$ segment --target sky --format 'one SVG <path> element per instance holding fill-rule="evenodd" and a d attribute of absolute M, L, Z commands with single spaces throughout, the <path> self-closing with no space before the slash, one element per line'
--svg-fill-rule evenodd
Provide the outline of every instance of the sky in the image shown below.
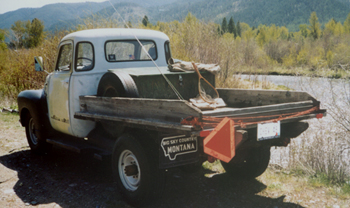
<path fill-rule="evenodd" d="M 103 2 L 108 0 L 0 0 L 0 14 L 6 13 L 7 12 L 16 10 L 22 8 L 29 8 L 27 7 L 34 8 L 38 8 L 48 4 L 59 3 L 70 3 L 85 2 L 89 1 L 90 2 Z"/>

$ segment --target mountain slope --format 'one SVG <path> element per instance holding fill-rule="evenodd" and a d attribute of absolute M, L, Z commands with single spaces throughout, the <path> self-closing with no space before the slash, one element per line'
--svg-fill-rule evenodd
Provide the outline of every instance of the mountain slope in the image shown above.
<path fill-rule="evenodd" d="M 331 18 L 335 18 L 338 21 L 344 21 L 347 15 L 350 11 L 349 7 L 350 5 L 349 0 L 287 0 L 231 0 L 205 0 L 200 2 L 183 4 L 181 5 L 175 3 L 164 8 L 165 11 L 172 10 L 169 12 L 161 12 L 153 17 L 162 21 L 181 20 L 190 12 L 200 19 L 207 21 L 221 22 L 223 17 L 231 18 L 231 16 L 237 21 L 245 22 L 252 26 L 257 26 L 260 24 L 275 24 L 281 26 L 285 25 L 291 27 L 307 23 L 311 13 L 315 10 L 321 23 L 328 22 Z"/>
<path fill-rule="evenodd" d="M 114 4 L 114 6 L 120 14 L 125 20 L 126 22 L 130 21 L 133 24 L 140 23 L 143 17 L 148 14 L 148 10 L 146 8 L 139 5 L 135 3 L 117 3 L 119 4 Z M 63 29 L 70 29 L 80 24 L 83 24 L 84 20 L 84 16 L 80 17 L 82 18 L 75 18 L 62 22 L 58 22 L 54 24 L 53 23 L 50 27 L 46 28 L 51 31 Z M 93 13 L 94 18 L 95 17 L 108 19 L 112 19 L 117 22 L 121 23 L 121 27 L 123 25 L 123 21 L 120 17 L 115 11 L 113 7 L 109 6 L 97 12 Z"/>
<path fill-rule="evenodd" d="M 40 19 L 40 20 L 44 21 L 45 27 L 48 27 L 56 22 L 63 21 L 80 17 L 82 15 L 89 13 L 93 13 L 98 11 L 108 6 L 107 2 L 101 3 L 85 2 L 87 3 L 72 3 L 68 4 L 64 3 L 52 4 L 39 8 L 24 8 L 14 11 L 5 13 L 0 15 L 0 28 L 10 28 L 13 23 L 18 20 L 24 21 L 29 20 L 36 18 Z"/>
<path fill-rule="evenodd" d="M 18 10 L 5 13 L 0 15 L 0 29 L 10 28 L 13 23 L 18 20 L 24 21 L 27 20 L 31 20 L 37 18 L 43 21 L 45 25 L 45 28 L 55 28 L 51 25 L 57 24 L 58 25 L 72 25 L 71 20 L 78 19 L 90 14 L 95 13 L 105 8 L 110 7 L 111 9 L 110 3 L 106 1 L 101 3 L 88 2 L 82 3 L 64 3 L 52 4 L 39 8 L 23 8 Z M 163 1 L 155 0 L 111 0 L 112 4 L 115 4 L 124 2 L 137 4 L 145 8 L 152 7 L 160 6 L 165 4 L 169 4 L 174 2 L 177 0 L 161 0 Z"/>
<path fill-rule="evenodd" d="M 198 19 L 220 23 L 224 17 L 228 18 L 233 17 L 235 21 L 247 22 L 250 26 L 257 26 L 261 24 L 283 26 L 287 26 L 290 30 L 298 30 L 299 24 L 308 24 L 310 15 L 315 10 L 320 22 L 324 24 L 334 17 L 336 21 L 344 22 L 350 10 L 350 0 L 248 0 L 161 0 L 111 0 L 113 4 L 118 6 L 117 10 L 134 23 L 141 20 L 146 14 L 151 22 L 164 21 L 183 20 L 189 12 L 196 16 Z M 16 20 L 30 20 L 37 18 L 44 21 L 45 28 L 50 30 L 71 27 L 79 23 L 80 19 L 90 14 L 101 15 L 108 17 L 116 17 L 115 12 L 108 2 L 98 3 L 88 2 L 84 3 L 54 4 L 45 6 L 41 8 L 26 8 L 0 15 L 0 29 L 9 28 Z"/>

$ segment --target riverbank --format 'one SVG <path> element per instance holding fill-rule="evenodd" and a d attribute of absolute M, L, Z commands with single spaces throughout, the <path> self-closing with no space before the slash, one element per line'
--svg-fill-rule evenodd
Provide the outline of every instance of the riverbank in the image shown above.
<path fill-rule="evenodd" d="M 345 79 L 350 78 L 350 71 L 341 69 L 333 70 L 328 68 L 326 69 L 318 69 L 316 70 L 303 67 L 288 68 L 282 67 L 278 67 L 259 69 L 255 68 L 243 67 L 235 71 L 236 76 L 237 75 L 241 74 L 248 75 L 269 75 L 290 76 L 305 76 L 310 77 L 329 78 L 338 79 L 343 78 Z"/>

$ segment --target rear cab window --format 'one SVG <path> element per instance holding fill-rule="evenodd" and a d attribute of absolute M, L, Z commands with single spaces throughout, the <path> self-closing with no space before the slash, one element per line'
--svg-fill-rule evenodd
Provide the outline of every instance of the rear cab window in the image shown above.
<path fill-rule="evenodd" d="M 147 55 L 149 54 L 153 60 L 157 60 L 158 56 L 157 49 L 155 42 L 150 40 L 142 40 L 140 41 L 145 48 L 148 53 L 148 54 L 143 50 L 139 43 L 135 40 L 117 40 L 113 41 L 107 41 L 105 45 L 105 53 L 106 59 L 108 62 L 112 62 L 135 61 L 151 61 L 150 57 Z"/>

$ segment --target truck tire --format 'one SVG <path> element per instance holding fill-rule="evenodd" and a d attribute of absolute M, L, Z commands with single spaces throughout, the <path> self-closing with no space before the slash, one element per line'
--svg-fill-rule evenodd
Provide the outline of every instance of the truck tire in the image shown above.
<path fill-rule="evenodd" d="M 129 135 L 122 135 L 115 144 L 112 157 L 112 166 L 113 174 L 118 190 L 126 201 L 133 206 L 138 206 L 148 204 L 158 197 L 162 191 L 164 183 L 164 172 L 158 169 L 157 161 L 158 155 L 154 153 L 158 151 L 152 151 L 152 148 L 146 148 L 147 145 L 143 145 L 135 138 Z"/>
<path fill-rule="evenodd" d="M 229 163 L 221 162 L 226 172 L 226 173 L 238 178 L 248 179 L 253 179 L 259 176 L 264 173 L 268 166 L 270 158 L 270 147 L 262 146 L 258 146 L 260 147 L 255 147 L 237 152 L 236 155 Z"/>
<path fill-rule="evenodd" d="M 138 98 L 139 96 L 138 90 L 136 85 L 134 81 L 130 75 L 124 72 L 120 71 L 116 72 L 109 72 L 103 75 L 99 83 L 99 84 L 97 92 L 97 96 L 112 97 L 125 97 Z"/>
<path fill-rule="evenodd" d="M 29 112 L 28 112 L 26 116 L 25 127 L 26 135 L 31 151 L 36 154 L 42 154 L 46 153 L 50 151 L 52 146 L 45 141 L 45 140 L 37 129 L 37 126 L 40 124 L 36 123 L 36 122 Z"/>

